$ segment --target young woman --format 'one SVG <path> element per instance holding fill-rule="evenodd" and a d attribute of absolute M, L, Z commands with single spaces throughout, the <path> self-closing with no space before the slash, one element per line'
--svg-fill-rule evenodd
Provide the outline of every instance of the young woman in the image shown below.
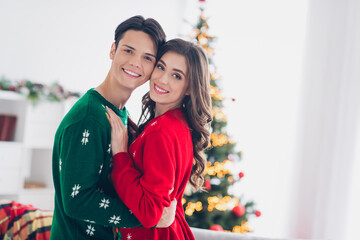
<path fill-rule="evenodd" d="M 182 204 L 183 193 L 188 180 L 195 189 L 199 189 L 203 182 L 203 173 L 206 161 L 202 153 L 209 143 L 209 128 L 211 120 L 211 105 L 208 60 L 203 50 L 195 44 L 179 39 L 174 39 L 165 43 L 159 50 L 159 59 L 150 78 L 150 90 L 143 98 L 143 109 L 140 119 L 140 134 L 128 149 L 127 130 L 120 119 L 109 109 L 112 139 L 113 167 L 111 177 L 116 190 L 119 196 L 141 223 L 144 227 L 130 228 L 121 228 L 120 232 L 124 239 L 195 239 L 186 221 Z M 158 224 L 164 208 L 169 206 L 172 199 L 177 199 L 175 222 L 169 228 L 152 228 Z"/>

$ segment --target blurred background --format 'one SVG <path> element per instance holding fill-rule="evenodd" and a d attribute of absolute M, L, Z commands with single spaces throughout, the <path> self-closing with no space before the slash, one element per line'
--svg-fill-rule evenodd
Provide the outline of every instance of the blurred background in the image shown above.
<path fill-rule="evenodd" d="M 200 15 L 199 6 L 204 7 L 211 35 L 216 36 L 214 61 L 221 79 L 220 84 L 224 98 L 224 112 L 227 117 L 227 129 L 236 144 L 236 150 L 242 152 L 242 159 L 237 166 L 245 173 L 244 180 L 232 191 L 245 194 L 246 198 L 255 201 L 262 214 L 259 218 L 250 218 L 249 223 L 256 236 L 347 240 L 360 239 L 360 234 L 356 227 L 360 214 L 358 203 L 360 199 L 360 39 L 360 0 L 319 0 L 315 1 L 297 0 L 153 0 L 114 1 L 78 0 L 49 1 L 43 0 L 0 0 L 0 77 L 18 81 L 25 79 L 46 84 L 57 82 L 67 90 L 84 93 L 90 88 L 97 86 L 104 80 L 111 63 L 109 53 L 116 25 L 135 14 L 155 18 L 163 27 L 169 39 L 176 37 L 187 39 Z M 136 90 L 127 104 L 128 109 L 136 121 L 140 113 L 140 98 L 147 90 L 149 85 L 145 84 Z M 25 176 L 45 174 L 45 178 L 51 181 L 51 158 L 46 161 L 36 165 L 37 169 L 25 170 Z M 29 155 L 51 155 L 51 141 L 39 146 L 31 146 L 36 150 Z M 0 196 L 16 196 L 16 192 L 0 189 Z M 7 164 L 1 163 L 0 174 L 5 174 Z M 25 195 L 19 200 L 30 201 Z M 3 156 L 0 161 L 12 161 Z M 40 115 L 52 114 L 44 111 Z M 9 146 L 0 148 L 4 152 Z M 22 108 L 15 103 L 14 108 Z"/>

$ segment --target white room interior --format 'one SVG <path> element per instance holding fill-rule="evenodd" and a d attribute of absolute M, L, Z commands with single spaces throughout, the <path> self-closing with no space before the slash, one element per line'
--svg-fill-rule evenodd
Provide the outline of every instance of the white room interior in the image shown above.
<path fill-rule="evenodd" d="M 360 196 L 360 129 L 359 125 L 360 103 L 360 15 L 360 0 L 322 0 L 316 1 L 294 0 L 208 0 L 203 3 L 210 27 L 211 34 L 217 37 L 214 59 L 218 72 L 222 77 L 221 85 L 225 98 L 225 111 L 228 121 L 228 130 L 243 155 L 239 167 L 247 175 L 234 191 L 255 202 L 262 213 L 262 217 L 250 219 L 249 223 L 255 236 L 274 238 L 352 240 L 360 238 L 355 225 L 360 214 L 358 203 Z M 176 37 L 187 38 L 199 15 L 199 0 L 160 0 L 108 1 L 82 0 L 71 1 L 21 0 L 0 0 L 0 77 L 16 80 L 26 79 L 47 84 L 58 82 L 66 89 L 83 93 L 90 88 L 95 87 L 103 81 L 110 65 L 109 53 L 115 27 L 122 21 L 137 14 L 157 19 L 165 30 L 168 39 Z M 26 145 L 22 158 L 24 164 L 18 179 L 26 178 L 46 183 L 46 191 L 29 191 L 9 189 L 0 189 L 0 198 L 9 197 L 28 203 L 40 203 L 44 207 L 52 208 L 51 165 L 51 139 L 42 136 L 52 136 L 53 130 L 71 105 L 71 101 L 51 106 L 52 111 L 48 112 L 46 106 L 24 108 L 23 99 L 19 99 L 19 103 L 6 110 L 22 114 L 30 109 L 37 109 L 33 121 L 44 125 L 41 133 L 34 133 L 28 130 L 17 138 L 25 140 Z M 140 113 L 140 97 L 148 90 L 146 84 L 134 92 L 126 106 L 136 121 Z M 0 184 L 13 165 L 5 162 L 5 155 L 0 155 Z M 3 143 L 1 151 L 13 152 L 19 147 Z M 33 126 L 31 119 L 23 126 Z M 38 163 L 34 159 L 49 159 Z M 14 96 L 2 93 L 5 98 Z"/>

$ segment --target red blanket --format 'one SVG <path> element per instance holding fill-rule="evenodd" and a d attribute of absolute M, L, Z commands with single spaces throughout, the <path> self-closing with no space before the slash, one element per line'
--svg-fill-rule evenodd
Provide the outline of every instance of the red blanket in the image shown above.
<path fill-rule="evenodd" d="M 14 201 L 6 200 L 0 200 L 0 239 L 26 240 L 46 240 L 50 239 L 50 234 L 52 219 L 52 212 L 38 209 L 30 205 L 25 205 L 18 203 Z"/>

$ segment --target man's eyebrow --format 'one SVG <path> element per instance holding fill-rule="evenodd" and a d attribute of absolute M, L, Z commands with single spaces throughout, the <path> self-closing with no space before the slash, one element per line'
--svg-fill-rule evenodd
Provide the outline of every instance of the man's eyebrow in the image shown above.
<path fill-rule="evenodd" d="M 185 74 L 182 70 L 174 68 L 173 70 L 180 73 L 185 76 L 187 76 Z M 159 62 L 161 62 L 165 67 L 166 65 L 166 63 L 162 60 L 160 58 Z"/>
<path fill-rule="evenodd" d="M 148 53 L 146 53 L 144 54 L 152 57 L 156 59 L 156 56 L 154 54 Z"/>
<path fill-rule="evenodd" d="M 135 48 L 129 45 L 125 44 L 122 45 L 131 49 L 134 50 L 135 50 Z"/>
<path fill-rule="evenodd" d="M 166 63 L 161 59 L 158 61 L 161 62 L 165 67 L 166 65 Z"/>
<path fill-rule="evenodd" d="M 133 50 L 137 50 L 135 48 L 129 45 L 125 44 L 121 45 L 124 46 Z M 144 54 L 155 58 L 157 57 L 153 54 L 151 53 L 150 53 L 146 53 Z"/>

